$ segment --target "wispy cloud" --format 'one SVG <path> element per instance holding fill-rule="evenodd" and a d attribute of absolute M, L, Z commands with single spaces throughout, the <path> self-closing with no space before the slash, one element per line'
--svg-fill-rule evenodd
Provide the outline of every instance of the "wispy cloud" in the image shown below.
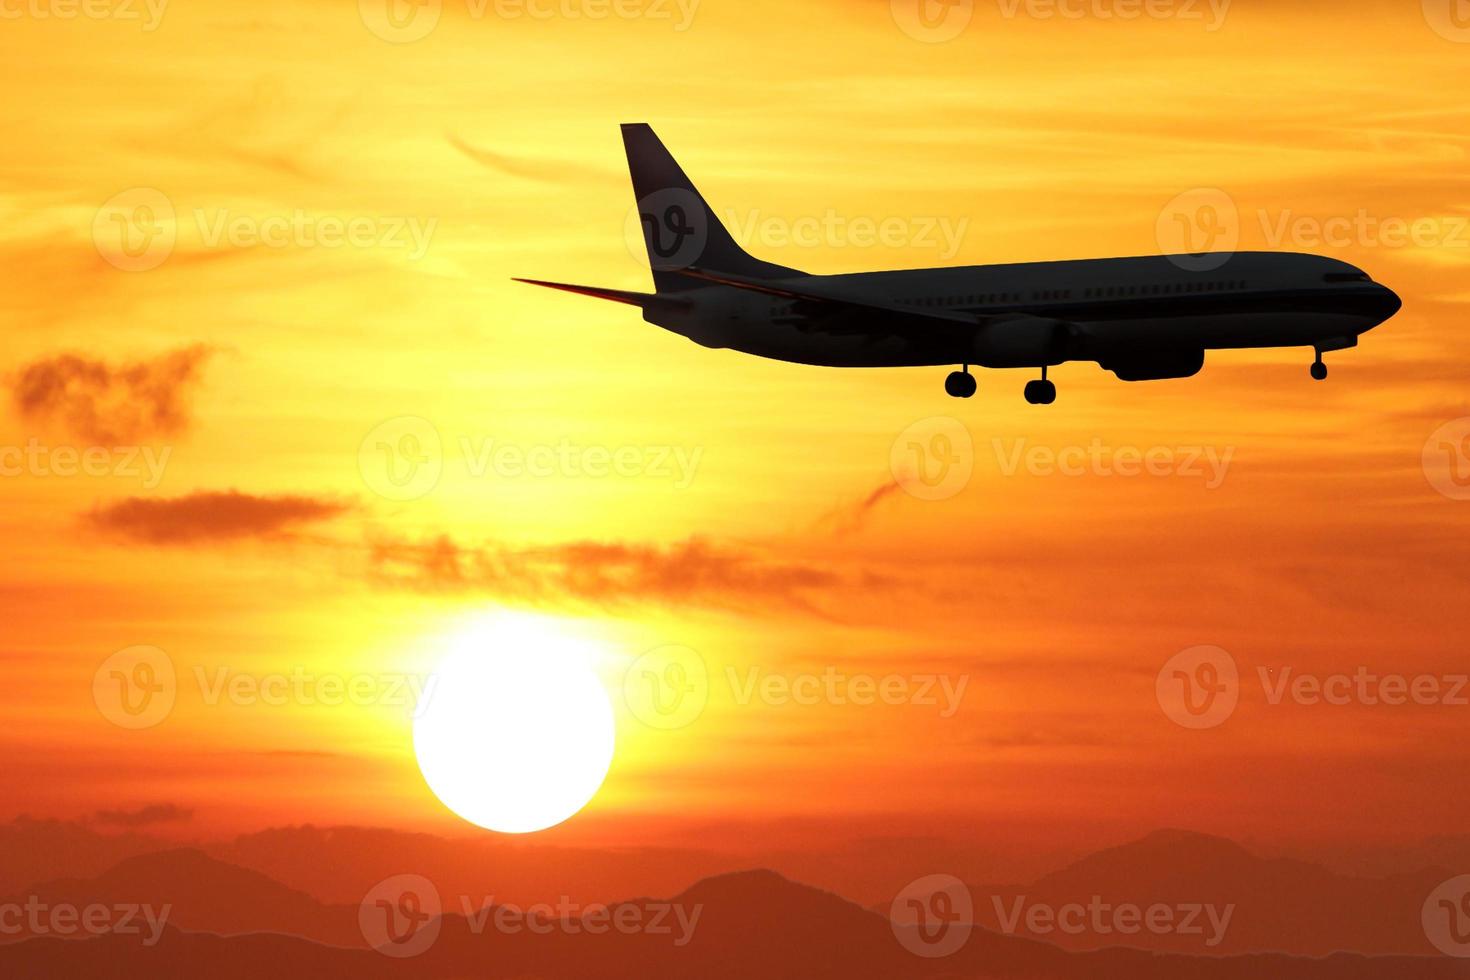
<path fill-rule="evenodd" d="M 824 515 L 815 524 L 816 530 L 828 530 L 839 536 L 851 533 L 861 529 L 875 510 L 885 501 L 901 490 L 900 483 L 890 479 L 880 484 L 860 500 L 840 506 Z"/>
<path fill-rule="evenodd" d="M 445 535 L 422 541 L 382 537 L 370 543 L 369 570 L 374 580 L 401 588 L 492 593 L 499 597 L 533 602 L 571 599 L 611 605 L 639 602 L 687 603 L 730 607 L 773 602 L 816 612 L 818 595 L 861 583 L 820 563 L 772 558 L 755 550 L 693 538 L 667 545 L 623 542 L 578 541 L 519 548 L 496 543 L 465 545 Z"/>

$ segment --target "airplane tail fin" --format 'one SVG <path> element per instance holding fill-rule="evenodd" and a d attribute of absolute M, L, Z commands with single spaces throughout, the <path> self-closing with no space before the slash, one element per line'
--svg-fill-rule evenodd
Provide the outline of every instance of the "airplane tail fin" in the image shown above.
<path fill-rule="evenodd" d="M 803 275 L 798 271 L 758 260 L 746 253 L 734 240 L 679 165 L 648 124 L 623 124 L 622 131 L 641 224 L 656 288 L 659 294 L 681 292 L 706 285 L 677 273 L 691 266 L 758 279 L 777 279 Z"/>

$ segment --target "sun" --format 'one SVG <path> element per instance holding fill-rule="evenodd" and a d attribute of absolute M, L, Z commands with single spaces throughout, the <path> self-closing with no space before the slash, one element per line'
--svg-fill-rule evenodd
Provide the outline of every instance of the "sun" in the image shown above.
<path fill-rule="evenodd" d="M 504 833 L 530 833 L 557 825 L 583 809 L 599 790 L 609 769 L 615 747 L 615 727 L 610 699 L 594 668 L 602 652 L 597 645 L 573 635 L 553 619 L 507 614 L 480 620 L 452 637 L 430 680 L 413 723 L 413 743 L 418 765 L 432 792 L 453 812 L 477 826 Z"/>

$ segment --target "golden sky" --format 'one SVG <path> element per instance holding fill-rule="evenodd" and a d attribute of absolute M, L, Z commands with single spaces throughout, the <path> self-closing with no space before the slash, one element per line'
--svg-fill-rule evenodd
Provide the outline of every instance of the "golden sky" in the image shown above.
<path fill-rule="evenodd" d="M 1120 18 L 1128 2 L 976 3 L 948 41 L 885 2 L 629 1 L 608 15 L 590 0 L 394 8 L 346 3 L 135 2 L 70 17 L 60 0 L 3 4 L 0 188 L 4 380 L 4 660 L 11 683 L 0 713 L 9 812 L 68 816 L 168 801 L 196 810 L 190 833 L 347 821 L 465 833 L 418 777 L 405 711 L 386 704 L 208 704 L 197 676 L 422 677 L 441 638 L 499 608 L 530 610 L 601 644 L 609 691 L 647 650 L 693 649 L 710 674 L 707 708 L 688 726 L 660 731 L 617 698 L 619 749 L 603 791 L 558 839 L 783 848 L 822 832 L 1084 843 L 1170 825 L 1267 840 L 1369 840 L 1459 828 L 1464 706 L 1269 704 L 1256 669 L 1442 676 L 1462 671 L 1468 503 L 1427 479 L 1423 450 L 1438 428 L 1466 416 L 1470 38 L 1411 3 L 1166 5 L 1172 16 Z M 1312 384 L 1305 351 L 1214 352 L 1198 378 L 1127 386 L 1088 363 L 1056 369 L 1057 405 L 1026 406 L 1018 372 L 983 373 L 975 400 L 945 399 L 942 370 L 830 371 L 706 350 L 640 321 L 635 310 L 511 283 L 515 275 L 648 290 L 644 260 L 624 234 L 631 198 L 617 126 L 648 120 L 753 253 L 813 273 L 1152 253 L 1169 248 L 1175 210 L 1212 202 L 1239 248 L 1314 251 L 1356 263 L 1404 297 L 1404 310 Z M 1244 678 L 1234 717 L 1206 732 L 1173 725 L 1154 696 L 1157 673 L 1176 653 L 1203 644 L 1230 651 Z M 181 677 L 173 712 L 145 731 L 113 725 L 92 697 L 99 664 L 136 645 L 165 650 Z M 965 683 L 959 706 L 742 700 L 737 680 L 841 675 Z M 430 432 L 437 482 L 421 494 L 386 481 L 374 447 Z M 1046 452 L 1164 452 L 1166 473 L 1051 472 Z M 907 478 L 908 445 L 964 431 L 954 482 L 933 490 Z"/>

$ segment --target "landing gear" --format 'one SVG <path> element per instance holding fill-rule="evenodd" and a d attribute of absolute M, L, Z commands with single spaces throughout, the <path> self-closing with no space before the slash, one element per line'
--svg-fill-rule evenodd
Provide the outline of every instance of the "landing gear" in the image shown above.
<path fill-rule="evenodd" d="M 968 373 L 968 365 L 964 365 L 966 370 L 954 372 L 947 376 L 945 383 L 946 393 L 953 397 L 968 399 L 976 393 L 978 385 L 976 379 Z"/>
<path fill-rule="evenodd" d="M 1047 379 L 1047 368 L 1043 365 L 1043 377 L 1039 380 L 1034 380 L 1026 384 L 1024 391 L 1024 397 L 1028 403 L 1036 405 L 1048 405 L 1054 403 L 1057 394 L 1055 384 Z"/>
<path fill-rule="evenodd" d="M 1320 350 L 1316 352 L 1316 359 L 1310 369 L 1311 377 L 1318 381 L 1324 381 L 1328 376 L 1328 369 L 1322 359 L 1322 353 Z"/>
<path fill-rule="evenodd" d="M 1053 403 L 1056 398 L 1056 385 L 1048 380 L 1034 380 L 1027 383 L 1024 390 L 1024 395 L 1027 402 L 1031 404 L 1047 405 Z"/>

